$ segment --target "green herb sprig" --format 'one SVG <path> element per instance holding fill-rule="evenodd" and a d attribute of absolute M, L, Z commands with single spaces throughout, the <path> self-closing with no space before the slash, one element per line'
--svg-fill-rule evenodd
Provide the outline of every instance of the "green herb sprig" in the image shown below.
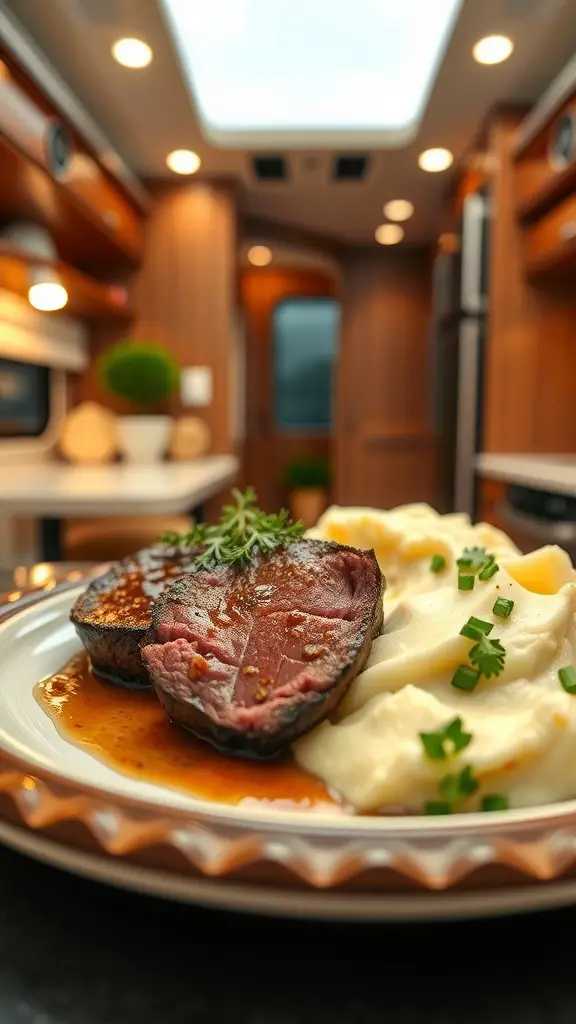
<path fill-rule="evenodd" d="M 428 801 L 425 805 L 425 815 L 446 815 L 454 813 L 459 804 L 467 800 L 478 792 L 480 784 L 474 773 L 473 767 L 468 764 L 459 771 L 446 774 L 439 781 L 439 799 Z M 471 742 L 472 734 L 465 731 L 461 717 L 457 717 L 435 732 L 419 734 L 426 756 L 432 761 L 441 761 L 457 757 Z M 481 811 L 486 812 L 500 811 L 508 809 L 508 802 L 505 796 L 495 793 L 485 795 L 481 802 Z M 475 620 L 486 626 L 490 624 Z"/>
<path fill-rule="evenodd" d="M 483 676 L 488 679 L 494 676 L 500 675 L 504 668 L 506 653 L 505 649 L 497 638 L 490 639 L 487 635 L 482 635 L 478 643 L 473 646 L 469 653 L 470 660 Z"/>
<path fill-rule="evenodd" d="M 460 631 L 460 635 L 476 641 L 470 650 L 469 655 L 470 665 L 462 665 L 458 666 L 451 680 L 452 685 L 457 689 L 472 692 L 476 687 L 481 677 L 489 678 L 500 675 L 504 668 L 506 656 L 506 650 L 498 638 L 489 639 L 489 635 L 493 628 L 493 624 L 472 616 Z"/>
<path fill-rule="evenodd" d="M 464 749 L 471 741 L 472 735 L 463 731 L 463 723 L 461 717 L 456 717 L 442 729 L 435 732 L 427 733 L 423 732 L 419 734 L 427 757 L 433 760 L 444 760 Z"/>
<path fill-rule="evenodd" d="M 494 556 L 488 553 L 485 548 L 475 547 L 465 547 L 459 559 L 457 559 L 457 565 L 460 570 L 466 570 L 471 573 L 477 573 L 484 569 L 486 566 L 495 561 Z"/>
<path fill-rule="evenodd" d="M 459 803 L 466 800 L 477 792 L 479 788 L 479 781 L 475 778 L 471 765 L 465 765 L 460 772 L 444 776 L 439 783 L 439 793 L 442 800 L 426 802 L 425 813 L 429 815 L 451 814 Z"/>
<path fill-rule="evenodd" d="M 257 496 L 252 487 L 243 492 L 233 489 L 234 504 L 224 506 L 219 522 L 213 525 L 198 523 L 187 534 L 165 533 L 161 538 L 161 542 L 171 547 L 201 547 L 194 563 L 195 568 L 212 568 L 220 564 L 244 563 L 257 553 L 267 554 L 279 547 L 284 547 L 302 537 L 304 529 L 302 522 L 291 522 L 288 510 L 284 509 L 277 513 L 266 513 L 257 507 Z"/>
<path fill-rule="evenodd" d="M 487 552 L 486 548 L 474 547 L 466 547 L 457 561 L 459 589 L 473 590 L 475 575 L 480 581 L 485 582 L 489 580 L 500 570 L 495 560 L 495 556 Z M 467 586 L 461 586 L 461 580 L 469 581 Z"/>

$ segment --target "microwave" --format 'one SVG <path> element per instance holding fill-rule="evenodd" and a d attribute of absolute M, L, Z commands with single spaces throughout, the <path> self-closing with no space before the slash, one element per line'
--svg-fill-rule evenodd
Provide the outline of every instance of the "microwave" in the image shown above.
<path fill-rule="evenodd" d="M 50 396 L 50 368 L 43 366 L 4 358 L 0 358 L 0 439 L 24 437 L 40 437 L 48 427 Z"/>

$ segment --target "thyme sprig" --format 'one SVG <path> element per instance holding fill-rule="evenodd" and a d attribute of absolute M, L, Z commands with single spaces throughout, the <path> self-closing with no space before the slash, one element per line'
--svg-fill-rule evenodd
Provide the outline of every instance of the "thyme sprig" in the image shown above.
<path fill-rule="evenodd" d="M 279 547 L 283 547 L 299 539 L 304 532 L 302 522 L 292 522 L 288 511 L 284 509 L 277 513 L 266 513 L 257 507 L 257 496 L 253 488 L 247 488 L 243 493 L 235 488 L 232 492 L 235 504 L 230 504 L 223 507 L 219 522 L 213 525 L 198 523 L 187 533 L 167 532 L 161 538 L 161 543 L 173 548 L 186 547 L 199 549 L 193 565 L 197 568 L 212 568 L 220 564 L 242 563 L 250 560 L 256 553 L 267 554 Z"/>

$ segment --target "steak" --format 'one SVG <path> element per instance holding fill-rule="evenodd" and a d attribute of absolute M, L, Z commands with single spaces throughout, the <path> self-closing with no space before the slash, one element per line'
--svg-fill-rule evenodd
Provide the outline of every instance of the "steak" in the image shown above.
<path fill-rule="evenodd" d="M 304 539 L 241 566 L 221 565 L 214 569 L 193 571 L 167 589 L 154 604 L 151 628 L 140 645 L 155 691 L 171 719 L 220 749 L 246 757 L 272 757 L 324 718 L 337 704 L 368 658 L 372 640 L 382 630 L 384 581 L 373 551 L 362 551 L 329 542 Z"/>
<path fill-rule="evenodd" d="M 104 574 L 94 579 L 75 604 L 71 613 L 71 619 L 80 638 L 89 655 L 94 672 L 103 679 L 131 687 L 150 687 L 150 681 L 140 653 L 140 642 L 150 626 L 152 605 L 155 598 L 188 568 L 193 553 L 179 554 L 161 545 L 145 549 L 116 563 Z"/>

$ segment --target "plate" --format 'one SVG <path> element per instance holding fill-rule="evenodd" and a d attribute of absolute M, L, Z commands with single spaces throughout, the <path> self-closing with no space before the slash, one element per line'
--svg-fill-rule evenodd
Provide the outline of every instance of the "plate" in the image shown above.
<path fill-rule="evenodd" d="M 64 739 L 36 701 L 33 690 L 37 681 L 58 670 L 81 648 L 68 616 L 84 584 L 61 587 L 23 607 L 0 614 L 0 840 L 43 860 L 111 882 L 167 896 L 262 912 L 383 919 L 466 916 L 572 903 L 576 898 L 576 801 L 487 815 L 469 814 L 444 818 L 348 816 L 211 803 L 174 790 L 125 776 Z"/>

